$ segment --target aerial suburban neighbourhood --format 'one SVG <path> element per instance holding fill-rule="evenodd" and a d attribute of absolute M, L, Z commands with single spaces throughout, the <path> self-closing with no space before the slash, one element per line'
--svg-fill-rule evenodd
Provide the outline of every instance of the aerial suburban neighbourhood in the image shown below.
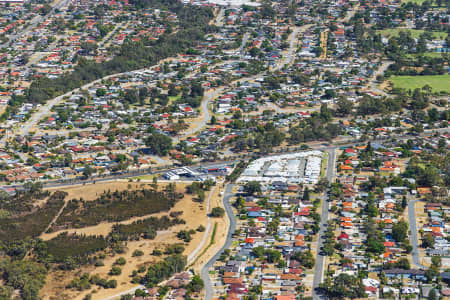
<path fill-rule="evenodd" d="M 450 299 L 450 0 L 23 0 L 0 0 L 0 300 L 91 300 L 198 299 L 215 300 Z"/>

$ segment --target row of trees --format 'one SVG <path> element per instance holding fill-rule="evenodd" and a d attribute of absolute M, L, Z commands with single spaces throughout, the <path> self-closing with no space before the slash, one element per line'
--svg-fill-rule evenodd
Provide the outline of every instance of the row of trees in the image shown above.
<path fill-rule="evenodd" d="M 69 227 L 83 227 L 97 224 L 103 221 L 116 222 L 128 219 L 129 218 L 163 211 L 167 211 L 174 206 L 176 202 L 182 198 L 184 194 L 176 193 L 174 185 L 168 185 L 165 191 L 158 191 L 154 189 L 127 190 L 110 192 L 110 191 L 105 192 L 96 199 L 92 201 L 85 201 L 82 199 L 74 199 L 70 200 L 60 217 L 58 218 L 57 225 Z"/>
<path fill-rule="evenodd" d="M 110 236 L 116 240 L 124 241 L 131 240 L 139 240 L 140 238 L 149 239 L 155 239 L 158 230 L 166 230 L 172 226 L 179 224 L 185 224 L 185 221 L 176 217 L 172 219 L 166 216 L 159 217 L 151 217 L 143 220 L 139 220 L 135 221 L 130 224 L 114 224 Z"/>

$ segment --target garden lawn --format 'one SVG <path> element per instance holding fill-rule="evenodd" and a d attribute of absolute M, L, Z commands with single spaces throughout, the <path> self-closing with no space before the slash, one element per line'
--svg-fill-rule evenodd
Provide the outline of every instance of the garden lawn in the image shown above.
<path fill-rule="evenodd" d="M 410 89 L 413 90 L 416 88 L 421 88 L 427 84 L 432 87 L 433 92 L 443 92 L 450 93 L 450 77 L 449 73 L 444 75 L 436 75 L 414 76 L 391 76 L 389 79 L 393 84 L 395 88 L 402 88 L 408 90 Z"/>

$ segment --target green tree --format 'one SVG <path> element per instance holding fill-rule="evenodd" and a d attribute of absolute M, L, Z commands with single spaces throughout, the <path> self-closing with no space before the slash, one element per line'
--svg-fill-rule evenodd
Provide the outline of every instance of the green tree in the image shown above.
<path fill-rule="evenodd" d="M 260 246 L 256 246 L 258 247 L 254 247 L 252 251 L 254 256 L 258 258 L 263 256 L 265 251 L 264 247 Z"/>
<path fill-rule="evenodd" d="M 266 258 L 269 263 L 276 263 L 280 260 L 281 256 L 281 253 L 275 250 L 266 250 L 265 253 Z"/>
<path fill-rule="evenodd" d="M 305 201 L 309 201 L 310 199 L 310 195 L 309 188 L 307 187 L 305 187 L 303 194 L 302 200 Z"/>
<path fill-rule="evenodd" d="M 371 252 L 375 254 L 380 254 L 384 252 L 385 248 L 382 242 L 372 237 L 369 237 L 367 241 L 367 251 Z"/>
<path fill-rule="evenodd" d="M 332 256 L 334 253 L 334 243 L 335 245 L 334 241 L 330 241 L 332 240 L 325 242 L 323 246 L 323 250 L 326 255 L 328 256 Z"/>
<path fill-rule="evenodd" d="M 314 266 L 315 262 L 315 258 L 310 250 L 303 252 L 295 252 L 293 258 L 298 261 L 299 261 L 302 266 L 308 269 L 312 269 Z"/>
<path fill-rule="evenodd" d="M 214 217 L 223 217 L 225 214 L 225 210 L 223 208 L 219 207 L 214 207 L 211 211 L 211 216 Z"/>
<path fill-rule="evenodd" d="M 393 225 L 392 231 L 392 235 L 394 239 L 398 242 L 403 242 L 407 236 L 408 226 L 408 224 L 403 220 L 401 220 L 399 221 Z"/>
<path fill-rule="evenodd" d="M 406 208 L 407 204 L 407 200 L 406 196 L 403 196 L 402 199 L 401 207 L 404 209 Z"/>
<path fill-rule="evenodd" d="M 137 249 L 133 251 L 132 256 L 133 257 L 143 256 L 144 254 L 144 252 L 138 249 Z"/>
<path fill-rule="evenodd" d="M 425 275 L 427 279 L 428 282 L 432 282 L 435 278 L 439 276 L 439 269 L 437 267 L 433 266 L 430 267 L 430 268 L 425 271 Z"/>
<path fill-rule="evenodd" d="M 245 192 L 250 195 L 254 195 L 254 194 L 262 192 L 261 191 L 261 183 L 257 181 L 250 181 L 246 183 L 244 187 Z"/>
<path fill-rule="evenodd" d="M 85 178 L 89 178 L 92 175 L 93 171 L 92 167 L 89 165 L 85 165 L 83 171 L 83 175 Z"/>
<path fill-rule="evenodd" d="M 276 219 L 267 224 L 267 234 L 271 235 L 276 234 L 279 226 L 279 221 Z"/>
<path fill-rule="evenodd" d="M 438 299 L 436 293 L 435 289 L 433 287 L 429 292 L 428 296 L 428 300 L 436 300 Z"/>
<path fill-rule="evenodd" d="M 191 280 L 191 282 L 187 285 L 187 289 L 189 292 L 193 292 L 196 293 L 201 292 L 204 287 L 204 283 L 200 276 L 199 275 L 195 275 Z"/>
<path fill-rule="evenodd" d="M 151 150 L 154 154 L 161 155 L 163 156 L 168 154 L 169 150 L 173 149 L 172 148 L 172 139 L 169 137 L 163 134 L 158 133 L 154 133 L 145 139 L 145 143 Z"/>
<path fill-rule="evenodd" d="M 442 177 L 439 171 L 436 167 L 432 166 L 427 166 L 424 170 L 423 175 L 420 179 L 419 177 L 419 183 L 425 186 L 431 187 L 432 186 L 439 185 L 443 182 Z"/>
<path fill-rule="evenodd" d="M 325 282 L 320 285 L 320 288 L 324 290 L 329 298 L 333 299 L 356 298 L 366 298 L 365 289 L 360 279 L 351 275 L 343 273 L 338 275 L 338 276 L 334 278 L 334 282 Z"/>
<path fill-rule="evenodd" d="M 441 267 L 442 263 L 442 260 L 440 256 L 434 256 L 431 258 L 432 266 L 433 266 L 437 268 Z"/>
<path fill-rule="evenodd" d="M 11 299 L 11 296 L 13 291 L 11 287 L 5 286 L 0 286 L 0 300 L 7 300 Z"/>
<path fill-rule="evenodd" d="M 96 96 L 99 97 L 105 96 L 107 92 L 106 91 L 105 89 L 101 88 L 100 88 L 96 90 Z"/>

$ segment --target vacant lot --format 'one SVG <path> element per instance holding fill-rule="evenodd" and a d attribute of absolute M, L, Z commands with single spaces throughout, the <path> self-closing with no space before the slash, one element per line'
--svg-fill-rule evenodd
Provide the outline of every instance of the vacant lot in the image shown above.
<path fill-rule="evenodd" d="M 443 92 L 450 93 L 450 75 L 446 74 L 446 75 L 409 76 L 393 76 L 388 79 L 391 81 L 395 87 L 404 89 L 409 90 L 409 89 L 413 90 L 416 88 L 421 88 L 426 85 L 430 85 L 434 92 Z"/>
<path fill-rule="evenodd" d="M 137 220 L 155 216 L 160 217 L 174 211 L 182 211 L 180 218 L 185 220 L 186 224 L 176 225 L 165 231 L 159 231 L 155 240 L 148 240 L 130 241 L 126 242 L 126 250 L 124 254 L 113 255 L 108 251 L 105 259 L 103 259 L 104 266 L 95 268 L 88 264 L 80 271 L 73 271 L 69 272 L 57 270 L 50 272 L 46 284 L 40 293 L 44 299 L 82 299 L 86 295 L 93 292 L 92 299 L 99 300 L 130 289 L 137 285 L 130 282 L 132 272 L 142 265 L 147 266 L 162 258 L 151 255 L 154 249 L 164 250 L 168 245 L 178 243 L 184 244 L 185 248 L 184 255 L 188 256 L 202 241 L 204 232 L 197 232 L 192 236 L 193 240 L 187 245 L 176 237 L 176 233 L 181 230 L 197 229 L 201 224 L 206 227 L 207 221 L 206 203 L 193 202 L 193 196 L 185 193 L 187 184 L 176 183 L 176 192 L 185 194 L 183 199 L 179 200 L 169 212 L 162 212 L 133 218 L 119 222 L 121 224 L 129 224 Z M 132 183 L 117 181 L 62 189 L 70 194 L 66 199 L 82 196 L 87 201 L 96 199 L 103 191 L 127 190 L 150 188 L 150 183 Z M 74 275 L 78 276 L 85 272 L 91 275 L 99 274 L 101 278 L 116 279 L 118 283 L 117 288 L 111 289 L 105 289 L 95 286 L 82 292 L 65 288 Z M 63 232 L 91 235 L 108 235 L 114 223 L 103 222 L 96 225 L 83 228 L 74 228 L 52 233 L 48 233 L 41 235 L 44 240 L 48 240 Z M 227 227 L 225 218 L 212 220 L 213 225 L 216 221 L 219 228 L 216 233 L 215 244 L 203 254 L 193 267 L 197 269 L 213 254 L 209 253 L 217 246 L 222 245 L 225 237 Z M 109 276 L 108 273 L 117 257 L 124 257 L 127 262 L 122 268 L 122 274 L 118 276 Z M 211 199 L 210 208 L 220 205 L 221 200 L 218 195 L 219 187 Z M 143 256 L 133 257 L 132 253 L 136 250 L 141 250 L 144 254 Z M 205 247 L 209 244 L 212 228 L 209 233 Z M 166 183 L 159 183 L 159 190 L 163 189 Z M 207 199 L 209 194 L 205 193 Z M 203 249 L 198 252 L 203 253 Z"/>
<path fill-rule="evenodd" d="M 82 195 L 85 201 L 89 201 L 94 200 L 105 191 L 109 190 L 113 191 L 117 190 L 119 191 L 137 189 L 141 189 L 142 187 L 149 188 L 151 184 L 137 183 L 129 183 L 121 181 L 113 181 L 115 182 L 99 183 L 92 185 L 81 186 L 68 188 L 62 190 L 68 193 L 66 200 Z M 186 221 L 186 225 L 193 224 L 192 226 L 203 224 L 206 224 L 206 217 L 205 204 L 196 202 L 193 201 L 193 196 L 185 193 L 187 184 L 182 184 L 178 183 L 176 186 L 176 192 L 185 194 L 184 195 L 183 199 L 179 200 L 170 211 L 183 211 L 183 214 L 179 217 Z M 123 221 L 117 222 L 102 222 L 96 225 L 79 228 L 75 228 L 60 230 L 55 232 L 42 234 L 40 237 L 45 240 L 52 239 L 62 232 L 90 235 L 108 235 L 114 224 L 130 224 L 135 221 L 142 220 L 151 216 L 161 217 L 170 213 L 166 211 L 164 212 L 133 217 Z M 164 188 L 165 184 L 159 184 L 159 189 Z M 181 225 L 176 227 L 183 227 Z"/>
<path fill-rule="evenodd" d="M 174 186 L 169 186 L 169 189 L 159 190 L 155 190 L 149 187 L 144 187 L 135 190 L 111 191 L 109 190 L 102 193 L 97 199 L 85 201 L 80 199 L 76 199 L 70 200 L 64 210 L 55 223 L 58 229 L 73 228 L 81 228 L 96 225 L 103 221 L 108 222 L 118 222 L 126 220 L 133 217 L 156 213 L 169 211 L 174 205 L 178 201 L 183 197 L 183 192 L 176 192 Z"/>

